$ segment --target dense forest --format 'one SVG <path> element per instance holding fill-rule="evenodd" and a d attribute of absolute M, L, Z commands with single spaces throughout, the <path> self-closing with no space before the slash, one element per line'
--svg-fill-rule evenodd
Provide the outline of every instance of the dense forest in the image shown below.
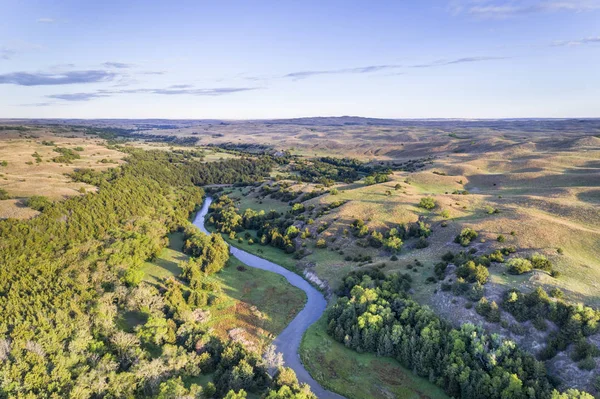
<path fill-rule="evenodd" d="M 410 299 L 406 293 L 410 286 L 410 276 L 399 274 L 387 276 L 377 270 L 363 270 L 347 276 L 338 292 L 339 298 L 328 314 L 328 333 L 338 341 L 359 352 L 372 352 L 397 359 L 401 364 L 421 376 L 427 378 L 445 390 L 451 397 L 512 399 L 525 398 L 592 398 L 589 394 L 571 389 L 563 393 L 556 390 L 542 363 L 519 349 L 513 342 L 502 339 L 497 335 L 487 333 L 480 327 L 467 323 L 456 329 L 429 310 Z"/>
<path fill-rule="evenodd" d="M 42 212 L 31 220 L 5 220 L 0 222 L 0 314 L 0 398 L 126 398 L 149 397 L 166 398 L 183 397 L 196 398 L 245 397 L 247 391 L 271 398 L 312 398 L 308 388 L 299 384 L 290 369 L 281 369 L 271 378 L 262 359 L 237 344 L 226 344 L 210 336 L 195 316 L 193 309 L 202 303 L 198 298 L 184 298 L 174 283 L 165 293 L 144 282 L 140 268 L 143 262 L 156 256 L 166 244 L 166 234 L 177 230 L 186 231 L 186 249 L 193 257 L 185 272 L 190 279 L 201 280 L 203 275 L 217 272 L 227 261 L 228 253 L 219 236 L 208 237 L 193 228 L 188 220 L 190 213 L 202 202 L 203 192 L 199 186 L 218 183 L 236 183 L 260 180 L 270 171 L 271 161 L 266 158 L 249 158 L 204 164 L 182 154 L 120 148 L 129 153 L 126 164 L 106 171 L 78 170 L 72 174 L 72 179 L 96 185 L 99 191 L 59 202 L 52 202 L 42 197 L 31 198 L 28 204 Z M 200 386 L 193 378 L 205 373 L 213 373 L 213 382 Z M 143 322 L 133 329 L 127 327 L 123 320 L 133 314 Z"/>

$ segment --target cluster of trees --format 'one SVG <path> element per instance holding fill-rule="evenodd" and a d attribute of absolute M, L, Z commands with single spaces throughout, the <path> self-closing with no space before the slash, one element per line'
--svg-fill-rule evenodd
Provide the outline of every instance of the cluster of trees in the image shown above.
<path fill-rule="evenodd" d="M 386 231 L 382 232 L 375 230 L 370 230 L 362 219 L 356 219 L 351 225 L 351 230 L 353 235 L 358 238 L 366 238 L 369 245 L 374 248 L 384 248 L 393 253 L 400 252 L 406 240 L 413 238 L 419 238 L 417 245 L 418 248 L 425 248 L 428 244 L 426 240 L 432 232 L 429 224 L 422 221 L 406 224 L 402 224 L 396 227 L 393 227 Z"/>
<path fill-rule="evenodd" d="M 554 390 L 543 364 L 519 349 L 514 343 L 486 333 L 482 328 L 466 323 L 458 330 L 437 317 L 434 313 L 408 298 L 402 276 L 396 274 L 386 277 L 378 272 L 369 273 L 365 272 L 361 275 L 354 274 L 345 279 L 338 293 L 340 297 L 328 314 L 328 333 L 338 341 L 359 352 L 372 352 L 397 359 L 400 363 L 420 376 L 427 378 L 446 391 L 451 397 L 473 398 L 591 398 L 588 394 L 573 390 L 561 393 Z"/>
<path fill-rule="evenodd" d="M 489 275 L 488 267 L 493 263 L 502 263 L 506 260 L 503 257 L 515 252 L 515 248 L 507 247 L 482 255 L 474 255 L 477 251 L 473 249 L 456 253 L 449 251 L 442 256 L 442 261 L 435 265 L 434 270 L 436 277 L 441 280 L 445 277 L 447 267 L 449 263 L 454 263 L 457 267 L 455 273 L 457 278 L 452 284 L 442 283 L 441 289 L 445 291 L 451 291 L 456 295 L 464 295 L 469 299 L 473 301 L 478 301 L 482 298 L 484 291 L 483 285 L 488 281 Z M 490 306 L 497 306 L 494 303 Z"/>
<path fill-rule="evenodd" d="M 534 269 L 542 270 L 548 272 L 554 277 L 558 277 L 559 275 L 558 271 L 553 269 L 553 264 L 548 258 L 543 255 L 535 253 L 528 258 L 515 257 L 511 259 L 507 262 L 507 266 L 509 273 L 518 275 L 523 274 L 529 272 Z"/>
<path fill-rule="evenodd" d="M 216 199 L 211 205 L 208 223 L 216 228 L 218 232 L 228 234 L 234 239 L 236 234 L 245 230 L 255 230 L 261 245 L 268 245 L 285 250 L 288 253 L 293 253 L 296 249 L 293 239 L 298 236 L 299 230 L 293 224 L 295 221 L 291 212 L 284 216 L 274 211 L 267 213 L 263 211 L 255 211 L 251 209 L 246 209 L 243 214 L 240 214 L 232 199 L 224 195 Z"/>
<path fill-rule="evenodd" d="M 336 182 L 353 182 L 360 178 L 356 165 L 348 164 L 348 166 L 331 162 L 333 158 L 321 158 L 321 160 L 296 160 L 289 168 L 298 175 L 302 181 L 318 183 L 329 186 Z M 328 160 L 323 162 L 323 159 Z"/>
<path fill-rule="evenodd" d="M 553 357 L 559 352 L 564 350 L 572 343 L 582 342 L 587 337 L 599 331 L 600 327 L 600 311 L 580 304 L 571 304 L 558 299 L 552 300 L 543 288 L 539 287 L 530 293 L 526 294 L 514 289 L 508 290 L 503 297 L 502 308 L 514 316 L 517 321 L 522 322 L 532 320 L 535 327 L 543 331 L 548 328 L 545 320 L 552 321 L 559 329 L 550 333 L 546 346 L 540 355 L 542 359 L 549 359 Z M 588 355 L 579 357 L 577 360 L 586 359 Z"/>
<path fill-rule="evenodd" d="M 52 161 L 58 163 L 65 163 L 70 164 L 74 160 L 79 159 L 81 158 L 79 154 L 75 151 L 72 149 L 61 147 L 57 147 L 52 150 L 62 155 L 53 158 Z"/>
<path fill-rule="evenodd" d="M 204 303 L 202 298 L 195 297 L 178 282 L 169 283 L 166 290 L 160 290 L 143 281 L 143 263 L 158 255 L 167 242 L 166 234 L 189 225 L 188 217 L 202 199 L 203 191 L 196 184 L 233 183 L 261 179 L 272 163 L 261 159 L 240 159 L 206 164 L 170 152 L 121 149 L 129 153 L 126 164 L 103 172 L 80 170 L 72 174 L 74 179 L 99 186 L 99 191 L 59 202 L 51 202 L 41 197 L 31 198 L 28 203 L 42 212 L 30 220 L 0 220 L 0 315 L 0 398 L 117 397 L 173 397 L 174 393 L 193 396 L 223 397 L 232 386 L 268 393 L 273 381 L 268 378 L 266 384 L 235 385 L 235 378 L 223 377 L 203 387 L 181 383 L 191 377 L 230 367 L 221 364 L 222 354 L 229 346 L 221 344 L 222 350 L 203 350 L 211 338 L 193 310 Z M 187 274 L 192 276 L 217 270 L 226 262 L 226 248 L 219 237 L 200 236 L 194 232 L 188 232 L 186 249 L 197 258 Z M 254 364 L 252 380 L 265 381 L 259 364 Z M 200 289 L 211 289 L 202 280 Z M 222 375 L 239 375 L 233 371 Z"/>
<path fill-rule="evenodd" d="M 373 174 L 365 177 L 364 180 L 364 184 L 367 185 L 372 185 L 389 181 L 389 178 L 388 173 L 375 173 Z"/>
<path fill-rule="evenodd" d="M 226 243 L 220 234 L 212 234 L 208 236 L 192 226 L 186 229 L 185 235 L 184 252 L 191 256 L 192 260 L 189 264 L 189 280 L 192 280 L 192 276 L 197 275 L 200 273 L 211 274 L 218 272 L 224 267 L 229 257 L 229 249 Z"/>

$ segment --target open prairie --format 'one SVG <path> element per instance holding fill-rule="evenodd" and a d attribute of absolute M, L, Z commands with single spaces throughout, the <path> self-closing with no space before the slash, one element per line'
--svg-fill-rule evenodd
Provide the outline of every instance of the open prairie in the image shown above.
<path fill-rule="evenodd" d="M 0 142 L 0 186 L 7 195 L 0 202 L 0 217 L 29 218 L 39 213 L 27 207 L 27 198 L 40 194 L 54 201 L 96 190 L 93 185 L 72 181 L 68 173 L 85 168 L 103 170 L 123 164 L 130 149 L 188 154 L 190 159 L 206 163 L 269 158 L 274 166 L 262 179 L 241 184 L 214 184 L 206 188 L 213 196 L 230 198 L 241 219 L 248 209 L 274 220 L 288 220 L 298 231 L 291 238 L 292 252 L 267 242 L 264 227 L 227 231 L 209 221 L 207 227 L 236 247 L 272 261 L 304 276 L 334 302 L 344 278 L 352 271 L 378 270 L 389 276 L 398 273 L 410 275 L 410 296 L 456 327 L 468 321 L 510 339 L 537 357 L 558 327 L 540 320 L 521 321 L 502 307 L 502 322 L 491 322 L 478 311 L 481 298 L 501 305 L 509 288 L 527 294 L 541 287 L 547 292 L 560 292 L 561 301 L 579 306 L 600 307 L 600 120 L 414 120 L 382 120 L 344 117 L 265 121 L 168 121 L 146 121 L 124 120 L 84 121 L 5 121 Z M 252 270 L 241 273 L 238 260 L 232 259 L 228 268 L 212 279 L 222 287 L 223 303 L 207 308 L 212 314 L 209 329 L 224 340 L 231 331 L 246 331 L 246 345 L 263 349 L 302 306 L 302 297 L 277 277 Z M 367 394 L 347 388 L 361 385 L 373 397 L 385 397 L 394 392 L 403 397 L 444 397 L 440 390 L 395 363 L 353 353 L 327 335 L 325 316 L 307 332 L 300 351 L 311 374 L 324 386 L 353 398 Z M 546 361 L 546 366 L 565 386 L 594 391 L 595 372 L 578 361 L 573 344 Z M 487 276 L 477 295 L 457 292 L 457 285 L 466 284 L 456 271 L 461 263 L 447 259 L 449 252 L 477 260 L 501 252 L 507 261 L 486 263 Z M 179 248 L 165 248 L 157 258 L 144 264 L 145 281 L 163 288 L 164 280 L 182 273 L 178 262 L 189 258 L 180 252 Z M 552 267 L 519 274 L 510 272 L 508 258 L 531 259 L 542 256 Z M 392 251 L 384 244 L 396 229 L 407 229 L 400 249 Z M 359 171 L 349 179 L 336 175 L 346 168 L 329 169 L 344 162 Z M 456 241 L 464 229 L 473 229 L 476 237 L 462 245 Z M 58 158 L 65 147 L 78 156 L 71 159 Z M 389 381 L 382 377 L 389 368 L 401 379 Z M 352 367 L 370 366 L 355 380 Z M 586 339 L 590 342 L 600 342 L 596 332 Z M 276 298 L 285 296 L 288 300 L 283 307 Z M 123 319 L 124 326 L 142 321 Z M 336 382 L 326 382 L 336 374 Z"/>

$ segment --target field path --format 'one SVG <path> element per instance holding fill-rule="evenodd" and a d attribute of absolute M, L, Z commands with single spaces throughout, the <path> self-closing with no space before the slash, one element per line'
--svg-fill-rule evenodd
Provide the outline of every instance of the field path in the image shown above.
<path fill-rule="evenodd" d="M 300 276 L 288 270 L 283 267 L 230 245 L 230 252 L 247 266 L 273 272 L 285 277 L 290 284 L 304 291 L 307 296 L 307 301 L 304 307 L 277 338 L 274 342 L 278 352 L 282 352 L 286 366 L 294 370 L 300 382 L 307 383 L 311 388 L 312 392 L 321 399 L 346 399 L 340 395 L 327 390 L 311 377 L 302 364 L 298 351 L 303 335 L 308 328 L 321 317 L 326 307 L 327 303 L 323 295 L 316 289 Z M 204 226 L 205 217 L 213 198 L 207 197 L 204 202 L 202 207 L 194 219 L 193 224 L 206 234 L 210 234 Z"/>

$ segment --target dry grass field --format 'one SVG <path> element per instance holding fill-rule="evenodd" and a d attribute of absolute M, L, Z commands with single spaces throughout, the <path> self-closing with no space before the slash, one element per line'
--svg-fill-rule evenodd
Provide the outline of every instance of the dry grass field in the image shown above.
<path fill-rule="evenodd" d="M 88 191 L 96 189 L 82 183 L 72 182 L 70 178 L 65 175 L 79 168 L 89 168 L 101 170 L 116 166 L 121 163 L 125 154 L 118 151 L 107 148 L 104 140 L 92 137 L 54 132 L 46 128 L 33 128 L 25 132 L 21 132 L 8 130 L 0 132 L 0 162 L 6 161 L 6 166 L 0 166 L 0 188 L 5 190 L 12 199 L 0 201 L 0 218 L 14 217 L 23 218 L 34 216 L 36 212 L 24 206 L 23 200 L 34 195 L 42 195 L 54 200 L 58 200 L 81 194 L 80 189 Z M 51 160 L 61 154 L 54 151 L 58 147 L 72 149 L 79 155 L 81 159 L 74 159 L 71 163 L 55 162 Z"/>

